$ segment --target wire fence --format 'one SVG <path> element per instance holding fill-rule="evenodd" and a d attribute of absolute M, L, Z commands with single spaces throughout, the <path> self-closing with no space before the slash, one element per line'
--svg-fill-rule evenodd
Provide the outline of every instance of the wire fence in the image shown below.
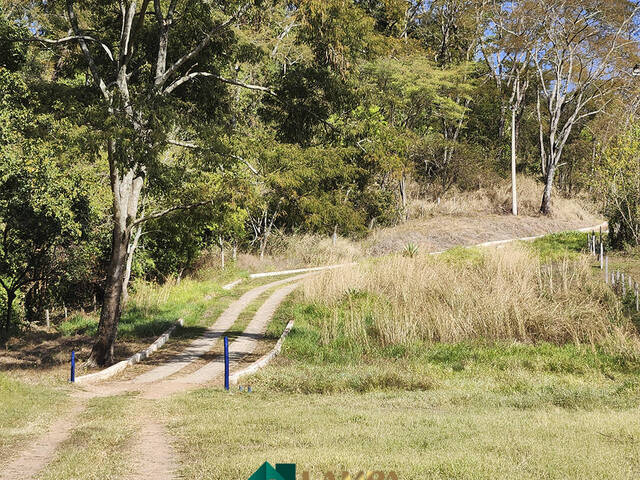
<path fill-rule="evenodd" d="M 636 312 L 640 312 L 640 306 L 639 287 L 638 283 L 630 274 L 616 270 L 609 271 L 609 259 L 604 245 L 602 228 L 600 229 L 599 234 L 594 231 L 587 234 L 587 247 L 590 254 L 597 258 L 600 268 L 603 272 L 605 282 L 610 285 L 613 291 L 621 297 L 623 303 L 633 305 L 635 302 L 635 308 Z"/>

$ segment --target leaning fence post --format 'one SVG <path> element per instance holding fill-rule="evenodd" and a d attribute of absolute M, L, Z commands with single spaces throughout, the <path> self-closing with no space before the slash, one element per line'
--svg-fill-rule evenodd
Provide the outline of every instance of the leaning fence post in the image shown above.
<path fill-rule="evenodd" d="M 228 338 L 226 335 L 224 338 L 224 351 L 225 373 L 225 390 L 229 391 L 229 351 Z"/>
<path fill-rule="evenodd" d="M 70 377 L 70 382 L 75 382 L 75 352 L 76 351 L 72 350 L 71 354 L 71 358 Z"/>

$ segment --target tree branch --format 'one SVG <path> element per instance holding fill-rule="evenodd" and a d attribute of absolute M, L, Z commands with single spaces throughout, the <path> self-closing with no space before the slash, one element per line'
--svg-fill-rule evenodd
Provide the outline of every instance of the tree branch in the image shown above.
<path fill-rule="evenodd" d="M 179 140 L 171 139 L 167 139 L 167 143 L 178 146 L 195 149 L 201 148 L 196 144 L 189 142 Z"/>
<path fill-rule="evenodd" d="M 259 175 L 259 172 L 249 161 L 242 157 L 237 155 L 231 154 L 230 156 L 235 159 L 237 159 L 241 161 L 251 170 L 253 174 L 258 175 Z"/>
<path fill-rule="evenodd" d="M 73 7 L 73 0 L 67 0 L 67 10 L 68 18 L 75 35 L 78 39 L 81 49 L 89 65 L 89 68 L 96 83 L 106 100 L 109 101 L 110 99 L 109 93 L 106 85 L 102 77 L 99 72 L 96 64 L 83 37 L 80 33 L 80 29 L 78 23 Z"/>
<path fill-rule="evenodd" d="M 211 203 L 212 205 L 213 201 L 211 200 L 207 200 L 186 205 L 181 205 L 170 207 L 166 209 L 161 211 L 155 212 L 146 216 L 141 217 L 132 222 L 129 228 L 131 229 L 140 224 L 147 221 L 163 217 L 172 212 L 180 210 L 187 210 L 191 209 Z"/>
<path fill-rule="evenodd" d="M 174 145 L 179 146 L 186 148 L 196 149 L 200 149 L 205 148 L 193 143 L 179 140 L 172 139 L 168 139 L 167 143 Z M 239 155 L 231 154 L 225 154 L 221 153 L 221 155 L 225 155 L 230 157 L 241 161 L 251 170 L 254 175 L 259 175 L 259 171 L 247 160 Z"/>
<path fill-rule="evenodd" d="M 108 46 L 99 40 L 93 37 L 85 35 L 72 35 L 74 36 L 69 36 L 58 39 L 51 39 L 44 37 L 18 38 L 12 40 L 18 42 L 37 42 L 52 45 L 64 44 L 69 42 L 82 40 L 94 42 L 99 44 L 104 50 L 111 61 L 115 61 L 114 60 L 112 53 Z"/>
<path fill-rule="evenodd" d="M 168 79 L 172 75 L 183 65 L 188 61 L 198 55 L 211 41 L 213 35 L 219 31 L 224 29 L 228 26 L 233 23 L 247 10 L 251 2 L 247 2 L 239 7 L 235 13 L 224 22 L 212 28 L 205 36 L 198 45 L 171 65 L 171 66 L 164 71 L 160 77 L 156 77 L 155 82 L 156 88 L 161 89 Z"/>
<path fill-rule="evenodd" d="M 276 96 L 276 93 L 270 88 L 258 85 L 249 84 L 231 79 L 228 79 L 212 73 L 206 72 L 193 72 L 183 76 L 174 82 L 165 89 L 161 94 L 168 94 L 181 85 L 197 77 L 203 77 L 212 78 L 227 84 L 233 85 L 252 90 L 265 92 L 270 95 Z"/>

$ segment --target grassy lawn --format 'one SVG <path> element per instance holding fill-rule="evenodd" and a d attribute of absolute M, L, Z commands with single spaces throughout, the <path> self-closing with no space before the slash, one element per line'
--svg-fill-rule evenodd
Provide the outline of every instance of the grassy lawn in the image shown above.
<path fill-rule="evenodd" d="M 607 344 L 615 335 L 603 337 L 601 343 L 562 340 L 562 333 L 555 330 L 549 341 L 476 339 L 448 343 L 417 340 L 417 336 L 397 337 L 409 341 L 385 342 L 373 318 L 390 303 L 398 301 L 390 287 L 367 291 L 375 283 L 360 283 L 331 300 L 308 300 L 303 292 L 296 293 L 278 312 L 268 331 L 275 336 L 292 317 L 296 322 L 280 357 L 268 368 L 242 382 L 253 386 L 253 394 L 205 389 L 160 402 L 181 455 L 185 479 L 247 478 L 263 461 L 298 463 L 298 471 L 307 470 L 319 480 L 325 471 L 334 471 L 338 479 L 342 471 L 394 470 L 401 479 L 448 478 L 637 478 L 640 474 L 640 367 L 633 349 L 634 334 L 625 329 L 630 349 L 616 350 Z M 588 302 L 603 319 L 628 326 L 614 296 L 584 266 L 570 272 L 570 261 L 581 262 L 587 234 L 557 234 L 525 245 L 557 272 L 540 278 L 553 283 L 523 301 L 534 302 L 537 294 L 548 305 L 549 319 L 571 330 L 574 322 L 585 323 L 585 311 L 566 305 Z M 437 260 L 448 265 L 470 264 L 469 276 L 483 270 L 486 260 L 478 249 L 454 249 Z M 513 306 L 526 316 L 535 311 L 524 304 Z M 565 287 L 572 278 L 581 278 L 579 289 Z M 375 260 L 370 275 L 385 261 Z M 327 282 L 333 286 L 340 280 L 336 275 Z M 598 331 L 605 322 L 588 327 Z M 461 302 L 462 313 L 471 304 Z"/>
<path fill-rule="evenodd" d="M 77 426 L 73 430 L 69 438 L 59 446 L 55 457 L 38 476 L 38 480 L 51 480 L 84 479 L 107 480 L 126 479 L 131 470 L 132 459 L 127 450 L 132 446 L 139 426 L 138 420 L 141 413 L 140 405 L 132 396 L 122 395 L 102 398 L 95 398 L 89 401 L 87 407 L 81 415 Z"/>
<path fill-rule="evenodd" d="M 42 385 L 32 385 L 10 378 L 5 374 L 0 373 L 0 467 L 16 452 L 22 451 L 27 444 L 35 437 L 45 432 L 48 426 L 56 415 L 64 410 L 64 395 L 61 391 Z"/>
<path fill-rule="evenodd" d="M 578 232 L 563 232 L 544 236 L 531 242 L 523 242 L 524 245 L 529 247 L 541 257 L 545 261 L 552 261 L 568 257 L 574 259 L 581 253 L 587 253 L 588 233 Z"/>
<path fill-rule="evenodd" d="M 220 480 L 230 478 L 247 478 L 264 461 L 297 463 L 298 469 L 312 472 L 312 478 L 322 479 L 324 471 L 355 473 L 361 470 L 394 470 L 400 478 L 408 480 L 438 479 L 521 478 L 631 479 L 640 476 L 640 410 L 636 407 L 627 410 L 548 407 L 517 408 L 484 404 L 481 398 L 473 399 L 480 390 L 472 389 L 464 395 L 444 391 L 352 393 L 318 395 L 284 394 L 265 391 L 249 394 L 226 394 L 220 391 L 204 390 L 177 397 L 160 404 L 167 417 L 182 460 L 184 478 Z"/>
<path fill-rule="evenodd" d="M 333 471 L 339 479 L 345 470 L 355 474 L 362 470 L 394 471 L 401 479 L 554 478 L 599 479 L 638 478 L 640 472 L 640 366 L 632 350 L 612 350 L 604 337 L 601 344 L 562 341 L 560 332 L 549 341 L 472 339 L 455 342 L 422 341 L 408 334 L 396 342 L 383 341 L 374 317 L 396 299 L 392 287 L 370 290 L 375 283 L 360 283 L 331 300 L 306 297 L 318 284 L 297 292 L 280 308 L 267 332 L 275 338 L 292 317 L 296 323 L 280 355 L 270 367 L 241 382 L 252 387 L 254 394 L 204 389 L 158 402 L 158 415 L 164 415 L 181 458 L 184 479 L 247 478 L 263 461 L 297 463 L 299 473 L 307 469 L 313 478 L 322 479 L 325 471 Z M 587 234 L 558 234 L 530 243 L 525 246 L 558 272 L 543 278 L 556 283 L 521 301 L 534 303 L 537 294 L 547 303 L 551 322 L 564 322 L 569 331 L 573 322 L 585 323 L 584 311 L 567 305 L 587 303 L 613 322 L 625 323 L 614 296 L 591 275 L 588 264 L 569 273 L 568 261 L 581 262 Z M 454 249 L 436 260 L 449 266 L 468 265 L 467 275 L 482 273 L 487 261 L 479 249 Z M 564 281 L 575 275 L 583 284 L 577 289 L 567 288 Z M 524 316 L 536 311 L 524 303 L 514 305 Z M 373 260 L 370 275 L 386 265 L 384 259 Z M 327 281 L 332 287 L 342 279 L 335 275 Z M 455 296 L 453 283 L 450 295 L 442 296 L 450 303 Z M 457 305 L 463 312 L 472 302 Z M 499 319 L 510 319 L 509 312 Z"/>

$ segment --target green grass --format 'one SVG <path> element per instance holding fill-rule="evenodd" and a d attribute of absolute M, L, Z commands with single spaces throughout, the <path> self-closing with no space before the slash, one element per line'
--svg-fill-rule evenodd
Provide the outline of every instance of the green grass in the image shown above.
<path fill-rule="evenodd" d="M 454 264 L 465 263 L 478 264 L 482 262 L 483 258 L 483 251 L 481 247 L 454 247 L 444 252 L 437 257 L 440 260 Z"/>
<path fill-rule="evenodd" d="M 130 300 L 119 324 L 118 337 L 125 340 L 132 339 L 157 337 L 172 325 L 181 317 L 184 321 L 184 328 L 179 336 L 197 336 L 201 330 L 207 326 L 211 316 L 214 318 L 232 300 L 249 287 L 249 282 L 240 285 L 230 292 L 222 290 L 223 285 L 236 278 L 246 276 L 245 272 L 229 269 L 220 274 L 205 276 L 201 274 L 199 279 L 185 278 L 178 284 L 157 285 L 141 283 L 136 286 L 137 290 L 132 293 Z M 97 332 L 98 320 L 97 315 L 84 315 L 76 314 L 58 326 L 58 331 L 64 335 L 84 334 L 93 335 Z M 204 314 L 209 311 L 208 320 Z M 207 299 L 208 294 L 211 298 Z"/>
<path fill-rule="evenodd" d="M 587 251 L 587 243 L 588 233 L 578 232 L 560 232 L 562 233 L 551 234 L 535 240 L 531 242 L 521 242 L 525 245 L 528 245 L 532 250 L 540 255 L 543 260 L 548 261 L 554 261 L 565 257 L 574 258 Z"/>
<path fill-rule="evenodd" d="M 296 321 L 280 355 L 269 367 L 241 382 L 252 387 L 252 394 L 208 388 L 144 403 L 131 395 L 93 399 L 73 433 L 41 476 L 42 480 L 81 478 L 129 478 L 132 462 L 125 449 L 132 444 L 142 410 L 166 421 L 181 465 L 181 479 L 207 479 L 248 478 L 263 461 L 297 463 L 299 479 L 303 470 L 311 472 L 310 480 L 322 479 L 324 471 L 334 471 L 338 480 L 344 471 L 374 470 L 393 471 L 403 480 L 442 479 L 544 478 L 615 479 L 640 478 L 640 365 L 626 357 L 609 354 L 602 348 L 569 344 L 494 342 L 383 344 L 370 340 L 360 344 L 348 335 L 323 336 L 327 321 L 347 312 L 320 305 L 304 304 L 298 291 L 278 310 L 266 333 L 270 339 L 278 338 L 291 318 Z M 222 282 L 210 283 L 206 280 L 169 294 L 158 315 L 192 315 L 187 333 L 199 328 L 204 309 L 222 310 L 231 300 L 258 283 L 247 282 L 232 293 L 217 291 Z M 0 447 L 7 449 L 4 433 L 22 429 L 31 413 L 42 407 L 55 392 L 35 392 L 34 387 L 0 378 L 0 400 L 14 412 L 4 424 L 0 414 Z M 563 233 L 530 245 L 550 262 L 579 253 L 587 239 Z M 481 263 L 482 253 L 476 249 L 455 249 L 439 257 L 443 262 Z M 268 293 L 248 307 L 228 333 L 235 336 L 246 325 Z M 371 306 L 385 299 L 353 290 L 344 301 Z M 213 292 L 214 298 L 200 307 L 197 298 Z M 12 445 L 24 437 L 14 436 Z"/>
<path fill-rule="evenodd" d="M 42 385 L 30 385 L 10 378 L 5 374 L 0 373 L 0 465 L 16 451 L 22 450 L 33 437 L 43 433 L 46 429 L 47 424 L 52 420 L 55 414 L 62 410 L 64 394 L 58 390 Z"/>
<path fill-rule="evenodd" d="M 339 479 L 343 470 L 356 474 L 360 470 L 392 470 L 403 480 L 445 479 L 543 478 L 610 479 L 637 478 L 640 473 L 640 410 L 636 407 L 625 411 L 607 410 L 587 411 L 558 408 L 521 409 L 508 406 L 495 407 L 436 391 L 408 392 L 347 393 L 318 395 L 281 394 L 268 391 L 249 394 L 229 394 L 209 389 L 178 396 L 162 403 L 178 448 L 181 453 L 183 479 L 204 479 L 248 478 L 263 461 L 296 463 L 299 474 L 306 469 L 314 479 L 322 479 L 324 471 L 334 471 Z"/>
<path fill-rule="evenodd" d="M 127 453 L 134 441 L 134 436 L 139 426 L 137 420 L 140 414 L 138 403 L 129 395 L 121 395 L 91 399 L 86 409 L 80 416 L 79 424 L 72 431 L 69 439 L 59 446 L 55 457 L 37 477 L 41 480 L 91 479 L 100 480 L 129 479 L 132 458 Z"/>

